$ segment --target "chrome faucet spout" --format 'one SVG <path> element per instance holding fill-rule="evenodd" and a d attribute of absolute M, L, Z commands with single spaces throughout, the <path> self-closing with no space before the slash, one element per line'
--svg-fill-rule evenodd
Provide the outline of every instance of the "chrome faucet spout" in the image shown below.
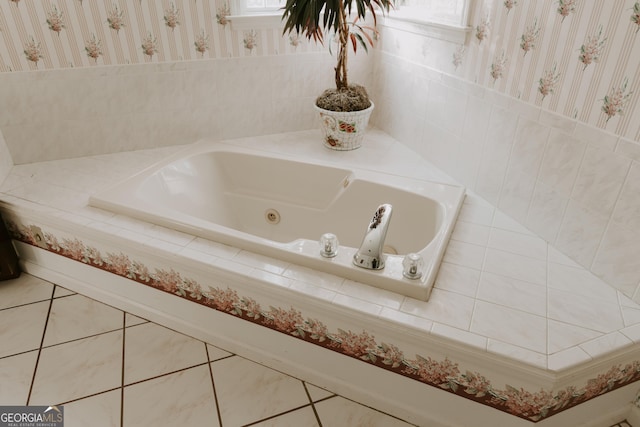
<path fill-rule="evenodd" d="M 368 269 L 373 269 L 375 270 L 384 268 L 384 259 L 383 250 L 388 227 L 392 213 L 392 204 L 382 204 L 377 209 L 373 216 L 365 234 L 361 245 L 359 249 L 353 257 L 353 262 L 356 266 Z"/>

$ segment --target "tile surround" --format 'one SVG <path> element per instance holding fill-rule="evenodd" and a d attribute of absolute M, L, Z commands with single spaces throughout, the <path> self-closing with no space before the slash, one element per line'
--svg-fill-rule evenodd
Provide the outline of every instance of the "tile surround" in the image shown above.
<path fill-rule="evenodd" d="M 477 296 L 479 300 L 485 301 L 540 316 L 546 316 L 547 312 L 547 289 L 543 286 L 534 286 L 529 282 L 519 280 L 510 278 L 496 274 L 484 272 L 480 281 Z"/>
<path fill-rule="evenodd" d="M 539 236 L 547 241 L 556 241 L 557 235 L 562 222 L 563 213 L 566 211 L 568 200 L 564 197 L 559 192 L 543 183 L 538 181 L 533 192 L 524 224 Z"/>
<path fill-rule="evenodd" d="M 640 280 L 640 271 L 638 268 L 638 254 L 640 250 L 640 234 L 637 229 L 630 229 L 619 224 L 614 221 L 610 221 L 592 265 L 591 270 L 606 281 L 613 284 L 620 291 L 636 300 L 640 299 L 640 294 L 638 284 Z"/>
<path fill-rule="evenodd" d="M 413 62 L 384 50 L 376 52 L 379 73 L 393 73 L 397 79 L 410 81 L 412 75 L 428 76 L 430 83 L 437 84 L 438 90 L 430 103 L 449 96 L 457 100 L 461 84 L 469 88 L 466 92 L 467 102 L 455 101 L 466 106 L 455 113 L 463 131 L 460 136 L 451 133 L 447 126 L 429 115 L 410 115 L 425 128 L 421 146 L 415 146 L 410 139 L 386 121 L 376 122 L 380 127 L 402 143 L 412 147 L 425 158 L 511 217 L 531 230 L 574 260 L 638 302 L 640 298 L 640 261 L 631 255 L 638 251 L 636 242 L 640 240 L 636 230 L 640 193 L 635 183 L 640 173 L 637 143 L 574 120 L 499 94 L 495 91 Z M 374 92 L 382 102 L 397 102 L 398 96 L 379 81 Z M 402 107 L 397 114 L 402 115 L 409 107 Z"/>
<path fill-rule="evenodd" d="M 572 259 L 584 266 L 591 266 L 608 223 L 608 219 L 606 217 L 593 212 L 582 206 L 577 202 L 569 199 L 567 205 L 565 213 L 556 238 L 556 244 L 558 249 L 571 256 Z"/>
<path fill-rule="evenodd" d="M 594 147 L 587 147 L 572 191 L 571 198 L 587 208 L 604 216 L 610 216 L 629 170 L 631 160 L 602 149 Z"/>
<path fill-rule="evenodd" d="M 382 47 L 367 58 L 353 57 L 353 73 L 365 82 L 371 81 L 374 94 L 401 114 L 375 114 L 378 125 L 429 159 L 593 271 L 606 274 L 605 279 L 633 297 L 639 287 L 635 277 L 614 273 L 628 268 L 627 262 L 616 263 L 617 256 L 604 254 L 612 250 L 618 230 L 608 228 L 605 240 L 599 234 L 611 217 L 633 231 L 637 190 L 633 185 L 640 153 L 639 144 L 628 137 L 621 137 L 538 106 L 538 101 L 516 99 L 490 88 L 483 70 L 466 68 L 457 74 L 443 55 L 450 56 L 451 46 L 439 41 L 429 41 L 385 27 Z M 34 73 L 5 73 L 0 81 L 0 91 L 9 106 L 0 116 L 4 139 L 0 135 L 0 179 L 7 175 L 13 161 L 19 164 L 41 160 L 168 145 L 191 141 L 207 133 L 226 137 L 312 128 L 314 118 L 306 113 L 294 123 L 272 117 L 269 111 L 301 111 L 300 102 L 306 102 L 331 81 L 318 78 L 317 67 L 331 67 L 327 53 L 315 52 L 268 56 L 61 70 L 45 70 Z M 593 233 L 576 233 L 572 215 L 578 212 L 572 202 L 596 215 Z M 478 45 L 469 46 L 469 61 L 476 68 L 489 53 Z M 490 8 L 499 21 L 525 12 L 518 9 L 512 15 L 501 15 L 503 8 Z M 34 126 L 28 112 L 51 120 Z M 182 95 L 187 87 L 200 88 L 190 100 Z M 516 84 L 498 89 L 516 95 Z M 252 118 L 242 121 L 227 120 L 232 115 Z M 170 132 L 160 125 L 166 122 L 174 124 Z M 372 59 L 376 73 L 365 70 Z M 268 72 L 253 73 L 257 64 Z M 515 25 L 499 31 L 519 31 Z M 435 133 L 440 140 L 432 141 L 428 133 Z M 130 94 L 135 90 L 139 92 L 133 103 Z M 78 188 L 69 188 L 69 200 Z M 627 62 L 616 59 L 616 65 L 626 66 Z M 52 140 L 52 135 L 64 135 L 63 139 Z M 422 52 L 409 61 L 416 49 Z M 597 251 L 603 252 L 594 266 Z M 301 76 L 291 83 L 290 75 Z M 216 101 L 226 100 L 222 109 Z M 430 65 L 428 51 L 435 62 Z M 553 147 L 563 143 L 572 147 Z M 33 192 L 47 198 L 34 187 Z M 67 96 L 57 96 L 61 89 Z M 273 108 L 260 108 L 265 103 Z"/>
<path fill-rule="evenodd" d="M 632 162 L 631 168 L 629 174 L 621 191 L 613 212 L 612 219 L 616 222 L 631 229 L 637 230 L 640 229 L 640 163 L 636 162 Z"/>
<path fill-rule="evenodd" d="M 571 190 L 578 174 L 583 155 L 588 145 L 581 140 L 560 131 L 552 128 L 548 139 L 540 173 L 539 180 L 556 191 L 567 196 L 571 195 Z"/>
<path fill-rule="evenodd" d="M 465 201 L 458 223 L 462 226 L 455 234 L 444 262 L 443 275 L 438 278 L 431 300 L 426 303 L 406 298 L 398 300 L 375 290 L 363 293 L 361 285 L 348 283 L 324 274 L 319 287 L 313 272 L 297 267 L 273 263 L 262 257 L 257 258 L 243 251 L 198 239 L 189 239 L 182 235 L 164 234 L 164 238 L 183 248 L 179 253 L 195 261 L 209 260 L 230 270 L 239 270 L 255 278 L 271 277 L 281 281 L 281 285 L 315 295 L 322 292 L 326 300 L 386 319 L 467 345 L 486 352 L 517 359 L 524 363 L 545 369 L 562 369 L 594 359 L 580 345 L 619 330 L 634 327 L 623 322 L 621 300 L 604 304 L 598 299 L 586 297 L 574 305 L 562 306 L 568 295 L 579 298 L 579 290 L 570 287 L 569 291 L 553 289 L 546 273 L 557 270 L 552 264 L 578 269 L 584 273 L 574 280 L 581 282 L 587 277 L 593 280 L 594 289 L 607 288 L 605 284 L 545 243 L 519 224 L 471 192 Z M 50 206 L 35 209 L 56 209 L 58 218 L 99 228 L 106 223 L 108 230 L 122 239 L 157 236 L 157 230 L 147 224 L 128 221 L 99 211 L 76 207 L 79 203 L 67 204 L 63 198 Z M 526 291 L 547 291 L 547 318 L 595 331 L 596 335 L 582 335 L 582 341 L 562 338 L 575 336 L 574 331 L 560 328 L 554 332 L 554 353 L 548 341 L 551 331 L 550 326 L 538 327 L 531 331 L 531 340 L 523 340 L 521 331 L 509 320 L 515 313 L 523 326 L 531 319 L 544 319 L 542 294 L 531 293 L 537 304 L 524 308 L 517 292 L 517 284 L 530 287 Z M 30 193 L 22 194 L 23 188 L 29 188 L 29 181 L 46 182 L 46 175 L 29 172 L 33 177 L 3 195 L 3 199 L 22 207 L 32 206 L 28 200 Z M 371 146 L 372 156 L 378 148 L 389 150 L 389 138 L 372 129 L 373 137 L 382 144 Z M 496 298 L 501 283 L 516 287 L 515 292 L 504 292 L 505 299 Z M 155 150 L 149 150 L 147 160 L 135 153 L 141 167 L 156 158 Z M 127 165 L 132 153 L 109 156 L 114 161 Z M 14 167 L 15 176 L 26 175 L 27 170 L 35 170 L 33 165 Z M 268 150 L 269 141 L 282 138 L 263 137 L 253 141 Z M 313 132 L 300 132 L 296 139 L 304 141 L 313 136 Z M 635 309 L 636 303 L 627 298 L 624 302 L 626 308 Z M 625 346 L 624 339 L 602 342 Z M 73 169 L 73 162 L 63 161 L 63 167 Z M 507 328 L 498 332 L 491 325 L 497 324 Z M 465 277 L 466 285 L 452 277 Z M 250 144 L 249 140 L 237 140 L 238 144 Z M 131 162 L 130 170 L 135 170 L 135 162 Z M 492 276 L 501 280 L 488 281 Z M 514 246 L 513 240 L 523 243 Z M 55 166 L 55 161 L 44 166 Z M 634 339 L 621 332 L 628 340 Z M 628 329 L 628 334 L 633 336 L 632 329 Z M 515 263 L 521 267 L 510 268 Z M 127 167 L 121 173 L 126 176 Z"/>
<path fill-rule="evenodd" d="M 564 350 L 568 344 L 579 344 L 601 336 L 599 332 L 589 329 L 573 325 L 550 319 L 548 326 L 548 350 L 551 354 L 555 354 Z"/>
<path fill-rule="evenodd" d="M 546 261 L 528 257 L 506 251 L 490 248 L 488 248 L 484 262 L 484 271 L 497 274 L 514 279 L 528 282 L 534 285 L 546 285 L 546 271 L 547 265 Z"/>
<path fill-rule="evenodd" d="M 599 107 L 581 111 L 576 103 L 573 117 L 557 105 L 576 102 L 575 94 L 587 88 L 569 80 L 561 81 L 555 92 L 562 94 L 549 104 L 533 98 L 531 92 L 538 96 L 534 80 L 516 82 L 523 71 L 542 73 L 539 64 L 520 61 L 509 65 L 499 82 L 487 81 L 491 55 L 501 44 L 506 51 L 518 50 L 517 43 L 507 42 L 520 36 L 521 26 L 504 24 L 523 16 L 533 20 L 533 8 L 516 7 L 514 12 L 507 14 L 501 4 L 488 9 L 481 7 L 470 13 L 475 26 L 483 19 L 500 21 L 500 28 L 490 28 L 488 44 L 471 36 L 465 42 L 463 66 L 453 69 L 451 63 L 451 52 L 458 48 L 388 26 L 383 27 L 382 46 L 376 53 L 376 74 L 388 78 L 375 80 L 374 94 L 382 103 L 394 105 L 395 116 L 404 117 L 401 128 L 392 119 L 376 120 L 377 125 L 526 226 L 592 271 L 597 272 L 610 283 L 631 297 L 640 298 L 640 280 L 625 271 L 632 268 L 640 272 L 640 265 L 618 260 L 613 244 L 602 245 L 604 235 L 607 242 L 615 241 L 614 233 L 633 233 L 638 195 L 633 183 L 640 155 L 640 146 L 628 116 L 615 127 L 607 126 L 597 115 L 602 114 Z M 400 102 L 404 97 L 394 91 L 394 82 L 403 82 L 404 93 L 421 93 L 428 99 L 429 109 L 424 113 Z M 554 43 L 547 38 L 533 55 L 557 54 Z M 614 50 L 608 49 L 608 54 L 615 55 L 602 66 L 623 68 L 629 64 L 627 57 L 620 63 Z M 414 144 L 415 134 L 408 134 L 402 129 L 414 129 L 418 123 L 421 130 L 421 145 Z M 591 14 L 601 14 L 590 6 L 582 6 L 586 10 L 573 19 L 584 20 Z M 611 218 L 626 225 L 625 231 L 606 228 Z M 552 21 L 555 9 L 546 3 L 544 14 Z M 582 102 L 597 103 L 592 94 L 582 94 Z M 598 85 L 604 82 L 601 74 L 594 74 L 589 78 Z M 617 4 L 614 15 L 626 21 L 625 14 Z M 637 102 L 632 101 L 627 107 L 637 114 Z M 566 33 L 557 42 L 571 44 Z M 454 129 L 450 124 L 452 117 L 461 125 Z M 421 76 L 425 81 L 416 84 L 413 76 Z M 593 264 L 598 251 L 603 262 Z M 563 59 L 563 64 L 576 60 L 577 56 Z M 624 25 L 614 27 L 624 32 Z M 604 129 L 615 129 L 615 134 Z"/>
<path fill-rule="evenodd" d="M 434 324 L 469 332 L 471 327 L 488 333 L 486 327 L 479 327 L 475 311 L 490 304 L 517 310 L 523 315 L 546 315 L 548 309 L 550 317 L 578 327 L 587 326 L 603 334 L 624 327 L 622 316 L 614 291 L 593 275 L 561 254 L 547 243 L 473 193 L 469 194 L 464 203 L 430 301 L 425 303 L 368 287 L 323 273 L 295 266 L 217 243 L 175 232 L 95 209 L 78 208 L 90 193 L 69 204 L 65 196 L 56 201 L 57 187 L 50 187 L 49 198 L 52 208 L 82 216 L 78 220 L 102 230 L 108 229 L 114 235 L 173 252 L 196 261 L 210 263 L 282 286 L 309 294 L 338 305 L 351 306 L 358 310 L 425 329 L 437 329 Z M 126 176 L 174 150 L 166 148 L 77 159 L 77 164 L 90 164 L 94 161 L 112 160 L 120 167 L 120 176 Z M 42 173 L 36 164 L 15 166 L 11 177 L 26 177 L 24 183 L 3 194 L 38 201 L 40 193 L 32 193 L 30 188 L 48 184 L 46 171 L 58 162 L 42 163 Z M 526 348 L 532 345 L 543 354 L 541 345 L 548 340 L 542 336 L 533 344 L 514 342 L 515 338 L 503 338 L 504 343 Z M 382 133 L 371 131 L 381 145 L 371 148 L 373 157 L 378 148 L 388 151 L 388 142 Z M 266 149 L 280 139 L 267 136 L 254 141 Z M 565 300 L 568 294 L 584 299 L 583 303 L 567 308 Z M 111 326 L 92 325 L 98 332 L 116 328 L 121 319 L 113 319 Z M 60 161 L 61 171 L 76 170 L 73 160 Z M 52 308 L 54 329 L 56 307 L 83 298 L 78 296 L 63 302 L 57 302 Z M 85 182 L 96 182 L 96 189 L 103 185 L 85 170 Z M 592 321 L 587 307 L 603 314 Z M 305 131 L 298 134 L 298 139 L 304 140 L 314 133 Z M 480 332 L 481 339 L 497 338 Z M 559 295 L 558 299 L 545 300 L 545 296 Z M 239 139 L 236 144 L 250 144 L 248 140 Z M 478 343 L 470 336 L 462 341 Z M 451 307 L 456 307 L 456 316 L 451 316 Z M 171 248 L 160 245 L 161 240 L 169 244 Z"/>
<path fill-rule="evenodd" d="M 546 317 L 539 316 L 496 304 L 480 301 L 476 301 L 470 331 L 483 336 L 503 342 L 510 343 L 519 347 L 543 354 L 547 352 L 546 344 L 547 328 L 547 321 Z M 504 323 L 508 318 L 509 328 L 504 328 Z"/>

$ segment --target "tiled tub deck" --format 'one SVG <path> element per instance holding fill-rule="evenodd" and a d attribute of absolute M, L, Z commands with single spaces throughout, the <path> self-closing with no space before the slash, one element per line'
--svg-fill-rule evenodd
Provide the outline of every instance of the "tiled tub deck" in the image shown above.
<path fill-rule="evenodd" d="M 74 266 L 100 274 L 100 281 L 113 280 L 113 289 L 129 286 L 132 294 L 160 301 L 151 317 L 140 302 L 134 308 L 162 323 L 166 301 L 176 301 L 177 311 L 206 307 L 235 321 L 248 320 L 254 331 L 286 332 L 274 338 L 304 349 L 320 347 L 334 351 L 320 353 L 302 369 L 309 376 L 330 360 L 344 362 L 345 366 L 319 376 L 330 382 L 346 374 L 339 371 L 375 367 L 371 372 L 382 376 L 374 389 L 363 392 L 361 399 L 386 400 L 390 414 L 405 396 L 391 399 L 389 390 L 409 384 L 407 394 L 428 389 L 427 395 L 445 413 L 466 404 L 499 423 L 504 417 L 515 425 L 527 425 L 532 420 L 544 425 L 562 425 L 580 410 L 588 420 L 604 414 L 594 402 L 604 399 L 615 400 L 610 421 L 620 421 L 615 412 L 632 400 L 640 374 L 640 307 L 474 194 L 467 194 L 429 302 L 424 302 L 188 235 L 87 206 L 88 196 L 181 148 L 172 147 L 15 166 L 0 189 L 0 210 L 21 242 L 17 244 L 29 272 L 47 279 L 72 280 Z M 382 132 L 370 130 L 364 148 L 351 152 L 333 152 L 321 146 L 317 130 L 242 139 L 224 142 L 277 151 L 418 178 L 453 183 L 451 179 Z M 435 410 L 423 416 L 410 402 L 397 410 L 416 423 L 447 418 Z M 237 337 L 234 350 L 242 355 L 241 341 L 246 342 L 248 356 L 260 357 L 260 338 Z M 176 319 L 163 320 L 181 325 L 196 336 L 198 327 Z M 111 285 L 104 285 L 94 296 L 108 297 Z M 273 356 L 270 364 L 285 368 L 289 365 Z M 46 237 L 44 242 L 34 241 L 34 230 Z M 587 399 L 605 393 L 593 402 Z M 445 395 L 442 406 L 435 402 Z M 75 289 L 90 294 L 92 289 Z"/>

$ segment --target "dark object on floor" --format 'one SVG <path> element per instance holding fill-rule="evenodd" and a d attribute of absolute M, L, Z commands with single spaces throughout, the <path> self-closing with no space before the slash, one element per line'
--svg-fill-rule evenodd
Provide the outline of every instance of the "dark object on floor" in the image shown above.
<path fill-rule="evenodd" d="M 20 276 L 20 270 L 18 262 L 18 257 L 12 244 L 12 242 L 1 216 L 0 217 L 0 281 L 5 280 L 14 279 Z"/>

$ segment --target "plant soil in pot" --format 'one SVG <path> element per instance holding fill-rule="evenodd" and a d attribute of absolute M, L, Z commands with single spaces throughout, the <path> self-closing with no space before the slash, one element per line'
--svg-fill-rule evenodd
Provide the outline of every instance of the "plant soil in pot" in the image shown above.
<path fill-rule="evenodd" d="M 355 85 L 342 90 L 330 89 L 325 91 L 316 101 L 316 109 L 319 113 L 321 126 L 324 137 L 324 144 L 329 148 L 337 150 L 353 150 L 361 146 L 368 123 L 374 104 L 369 100 L 364 87 Z"/>

